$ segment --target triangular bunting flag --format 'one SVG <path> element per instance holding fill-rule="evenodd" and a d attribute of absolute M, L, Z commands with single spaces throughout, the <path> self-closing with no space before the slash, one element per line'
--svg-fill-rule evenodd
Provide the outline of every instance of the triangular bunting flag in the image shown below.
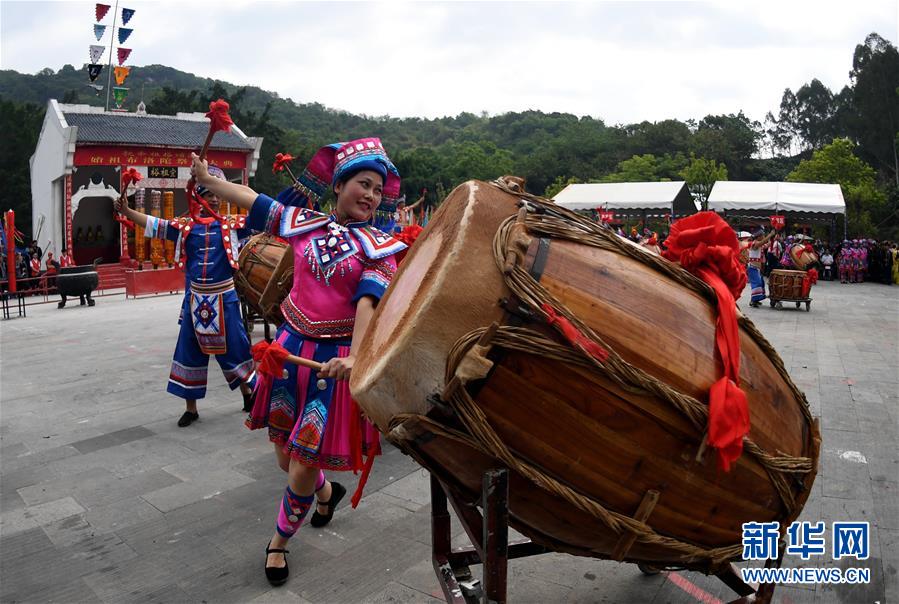
<path fill-rule="evenodd" d="M 131 68 L 129 67 L 116 66 L 114 69 L 114 75 L 117 85 L 122 86 L 129 74 Z"/>
<path fill-rule="evenodd" d="M 122 8 L 122 24 L 124 25 L 128 23 L 135 13 L 135 9 Z"/>
<path fill-rule="evenodd" d="M 119 47 L 117 50 L 117 54 L 118 64 L 121 65 L 127 60 L 131 53 L 133 49 Z"/>
<path fill-rule="evenodd" d="M 95 9 L 96 21 L 99 22 L 103 19 L 111 7 L 111 5 L 97 3 Z"/>
<path fill-rule="evenodd" d="M 117 108 L 121 108 L 127 96 L 128 88 L 120 87 L 113 87 L 112 91 L 115 103 Z"/>
<path fill-rule="evenodd" d="M 128 28 L 119 28 L 118 35 L 118 40 L 120 44 L 124 43 L 129 37 L 134 29 Z"/>
<path fill-rule="evenodd" d="M 103 54 L 105 47 L 100 45 L 90 45 L 89 51 L 90 53 L 90 63 L 98 63 Z"/>
<path fill-rule="evenodd" d="M 94 26 L 94 34 L 98 42 L 101 40 L 105 32 L 107 26 L 103 25 L 99 25 L 95 24 Z"/>
<path fill-rule="evenodd" d="M 88 64 L 88 70 L 90 81 L 93 82 L 98 78 L 102 70 L 103 64 Z"/>

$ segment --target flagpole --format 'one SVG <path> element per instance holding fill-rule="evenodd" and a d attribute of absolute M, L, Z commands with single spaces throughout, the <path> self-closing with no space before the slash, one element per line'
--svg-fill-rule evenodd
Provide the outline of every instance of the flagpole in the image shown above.
<path fill-rule="evenodd" d="M 112 70 L 112 58 L 113 46 L 116 34 L 115 30 L 118 11 L 118 0 L 116 0 L 115 4 L 113 22 L 109 52 L 108 75 L 108 79 L 106 100 L 105 111 L 109 112 L 109 104 L 111 88 Z"/>

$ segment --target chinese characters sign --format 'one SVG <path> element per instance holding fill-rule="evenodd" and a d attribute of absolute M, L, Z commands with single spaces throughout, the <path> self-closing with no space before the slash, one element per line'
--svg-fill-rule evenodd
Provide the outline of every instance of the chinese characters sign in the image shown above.
<path fill-rule="evenodd" d="M 858 560 L 868 560 L 870 539 L 868 522 L 837 522 L 832 523 L 831 540 L 832 558 L 836 560 L 852 557 Z M 752 522 L 743 524 L 743 560 L 773 560 L 779 558 L 779 521 L 758 523 Z M 825 556 L 825 541 L 826 527 L 824 522 L 803 522 L 795 521 L 788 527 L 786 553 L 790 555 L 799 555 L 804 561 L 814 556 Z"/>
<path fill-rule="evenodd" d="M 189 167 L 191 150 L 162 148 L 124 146 L 120 147 L 107 146 L 78 146 L 74 155 L 74 165 L 80 166 L 122 165 L 135 166 L 174 167 Z M 207 155 L 209 162 L 224 169 L 246 169 L 247 154 L 241 152 L 233 151 L 222 151 L 210 150 Z"/>

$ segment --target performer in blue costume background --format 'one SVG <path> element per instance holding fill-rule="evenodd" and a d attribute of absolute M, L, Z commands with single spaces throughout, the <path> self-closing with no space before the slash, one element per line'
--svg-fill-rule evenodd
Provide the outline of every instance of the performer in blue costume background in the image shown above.
<path fill-rule="evenodd" d="M 224 216 L 222 222 L 217 220 L 204 224 L 187 217 L 170 221 L 136 212 L 121 199 L 116 202 L 116 210 L 144 228 L 146 237 L 176 241 L 175 261 L 185 272 L 185 295 L 179 319 L 180 328 L 167 388 L 168 392 L 185 400 L 186 410 L 177 424 L 184 428 L 198 419 L 197 400 L 206 397 L 209 356 L 215 356 L 231 389 L 241 388 L 244 399 L 244 411 L 252 408 L 252 389 L 255 384 L 255 374 L 249 339 L 241 319 L 239 301 L 233 282 L 233 272 L 237 268 L 238 239 L 245 234 L 245 216 Z M 214 212 L 218 211 L 221 199 L 204 187 L 198 185 L 197 190 Z M 210 175 L 225 181 L 223 170 L 211 165 Z"/>

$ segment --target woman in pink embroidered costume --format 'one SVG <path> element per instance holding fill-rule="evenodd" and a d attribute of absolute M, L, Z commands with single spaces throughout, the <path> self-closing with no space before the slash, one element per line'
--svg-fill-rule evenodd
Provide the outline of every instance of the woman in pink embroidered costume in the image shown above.
<path fill-rule="evenodd" d="M 285 545 L 300 527 L 316 496 L 319 503 L 310 523 L 317 527 L 326 525 L 346 490 L 340 483 L 326 481 L 322 470 L 363 471 L 363 454 L 371 459 L 380 452 L 379 435 L 351 399 L 347 380 L 354 364 L 356 350 L 366 331 L 375 308 L 396 270 L 395 254 L 407 247 L 368 224 L 383 198 L 397 199 L 400 188 L 400 177 L 377 138 L 368 138 L 330 145 L 318 151 L 294 186 L 278 196 L 279 202 L 244 186 L 212 180 L 206 173 L 205 163 L 195 157 L 193 167 L 198 182 L 250 211 L 247 226 L 285 238 L 294 249 L 294 282 L 290 293 L 280 306 L 285 319 L 274 339 L 292 354 L 325 364 L 317 375 L 307 368 L 287 364 L 286 378 L 259 375 L 254 408 L 246 424 L 252 429 L 267 427 L 280 467 L 288 472 L 288 485 L 280 501 L 275 532 L 266 550 L 266 576 L 273 585 L 283 584 L 288 576 Z M 311 210 L 330 185 L 337 197 L 335 212 L 328 216 Z"/>

